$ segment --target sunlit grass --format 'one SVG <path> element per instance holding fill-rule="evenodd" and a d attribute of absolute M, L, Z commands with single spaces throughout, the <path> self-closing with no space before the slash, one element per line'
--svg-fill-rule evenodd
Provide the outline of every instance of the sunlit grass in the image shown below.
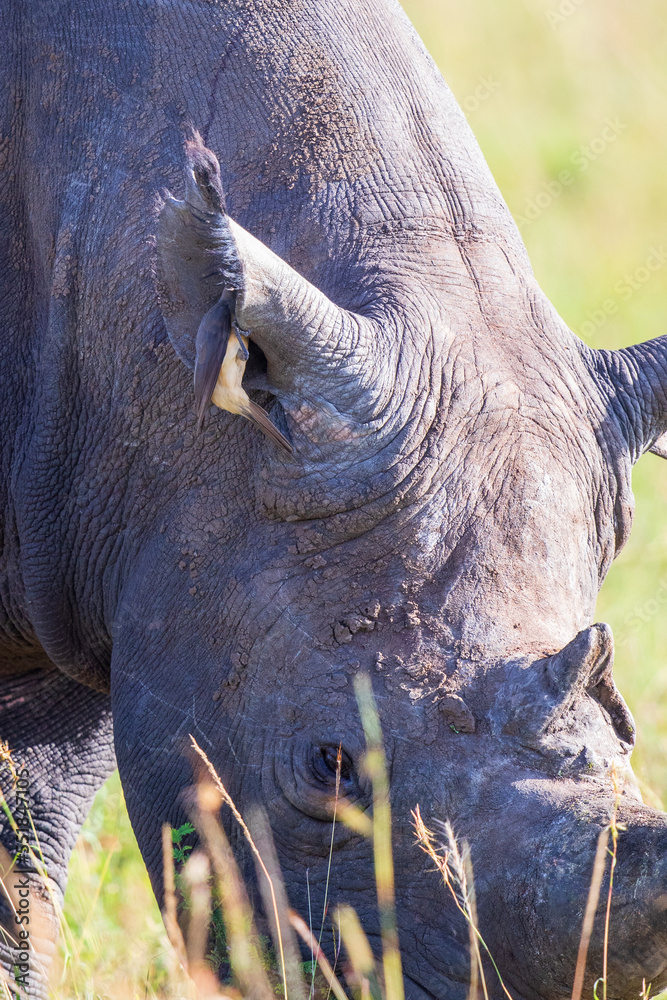
<path fill-rule="evenodd" d="M 83 828 L 71 861 L 69 882 L 65 902 L 65 916 L 74 945 L 70 953 L 61 939 L 61 968 L 52 979 L 53 995 L 59 999 L 105 997 L 132 1000 L 166 989 L 171 968 L 169 946 L 161 917 L 127 816 L 117 771 L 97 795 L 94 806 Z"/>

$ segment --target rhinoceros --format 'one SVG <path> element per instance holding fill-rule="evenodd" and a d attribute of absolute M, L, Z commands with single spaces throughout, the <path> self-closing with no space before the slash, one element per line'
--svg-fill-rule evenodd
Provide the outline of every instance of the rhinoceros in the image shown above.
<path fill-rule="evenodd" d="M 468 928 L 414 837 L 410 811 L 418 804 L 428 826 L 447 820 L 470 845 L 481 931 L 513 998 L 555 1000 L 570 993 L 598 837 L 617 804 L 621 831 L 610 918 L 607 995 L 622 999 L 667 982 L 667 817 L 642 803 L 629 765 L 634 725 L 612 678 L 613 642 L 608 626 L 594 623 L 597 590 L 632 527 L 631 465 L 647 450 L 667 455 L 667 337 L 618 351 L 591 350 L 568 328 L 536 284 L 521 238 L 463 115 L 395 0 L 57 0 L 1 0 L 6 35 L 0 111 L 3 424 L 0 729 L 7 801 L 24 817 L 29 808 L 35 829 L 3 827 L 5 885 L 23 913 L 20 885 L 34 881 L 22 844 L 37 835 L 52 884 L 33 892 L 30 930 L 4 902 L 4 963 L 37 995 L 53 948 L 50 915 L 65 886 L 68 858 L 93 796 L 117 762 L 131 820 L 157 895 L 162 894 L 161 825 L 181 823 L 192 770 L 184 748 L 191 733 L 211 759 L 242 812 L 260 803 L 270 823 L 291 903 L 298 911 L 323 910 L 339 745 L 340 794 L 363 809 L 372 808 L 353 678 L 369 674 L 380 713 L 390 778 L 399 930 L 408 1000 L 466 997 L 470 970 Z M 379 940 L 370 844 L 341 822 L 335 828 L 328 901 L 354 905 L 375 948 Z M 202 397 L 199 430 L 192 371 L 224 357 L 225 336 L 238 336 L 239 389 L 275 430 L 273 438 Z M 599 916 L 590 945 L 587 983 L 601 974 L 603 942 Z"/>

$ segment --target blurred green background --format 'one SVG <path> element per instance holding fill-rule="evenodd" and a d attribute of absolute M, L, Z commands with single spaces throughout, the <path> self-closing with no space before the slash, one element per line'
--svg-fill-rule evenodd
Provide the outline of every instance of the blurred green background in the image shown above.
<path fill-rule="evenodd" d="M 594 347 L 618 347 L 667 332 L 667 8 L 662 0 L 485 0 L 403 0 L 405 8 L 460 102 L 522 233 L 540 283 L 570 326 Z M 65 911 L 72 938 L 61 950 L 63 975 L 54 985 L 55 996 L 146 997 L 166 984 L 170 961 L 162 926 L 125 812 L 116 775 L 100 793 L 73 858 Z M 667 462 L 646 455 L 635 469 L 636 518 L 632 538 L 614 565 L 599 597 L 598 618 L 612 624 L 617 644 L 616 681 L 636 717 L 639 732 L 634 763 L 647 800 L 667 804 Z"/>

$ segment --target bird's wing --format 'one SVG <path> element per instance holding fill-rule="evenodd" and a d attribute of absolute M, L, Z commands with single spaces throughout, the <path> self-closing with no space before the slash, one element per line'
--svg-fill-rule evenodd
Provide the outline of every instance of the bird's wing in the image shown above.
<path fill-rule="evenodd" d="M 200 322 L 196 338 L 196 357 L 194 377 L 195 404 L 199 429 L 202 426 L 206 409 L 210 402 L 226 352 L 232 328 L 232 314 L 233 300 L 228 292 L 224 292 L 215 304 L 209 309 Z"/>

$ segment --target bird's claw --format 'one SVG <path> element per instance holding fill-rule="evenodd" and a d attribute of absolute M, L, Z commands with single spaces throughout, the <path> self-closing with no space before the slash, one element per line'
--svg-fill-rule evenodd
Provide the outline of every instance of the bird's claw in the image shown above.
<path fill-rule="evenodd" d="M 241 350 L 242 361 L 247 362 L 249 358 L 249 351 L 243 340 L 243 336 L 248 334 L 246 332 L 241 330 L 234 321 L 233 328 Z"/>

